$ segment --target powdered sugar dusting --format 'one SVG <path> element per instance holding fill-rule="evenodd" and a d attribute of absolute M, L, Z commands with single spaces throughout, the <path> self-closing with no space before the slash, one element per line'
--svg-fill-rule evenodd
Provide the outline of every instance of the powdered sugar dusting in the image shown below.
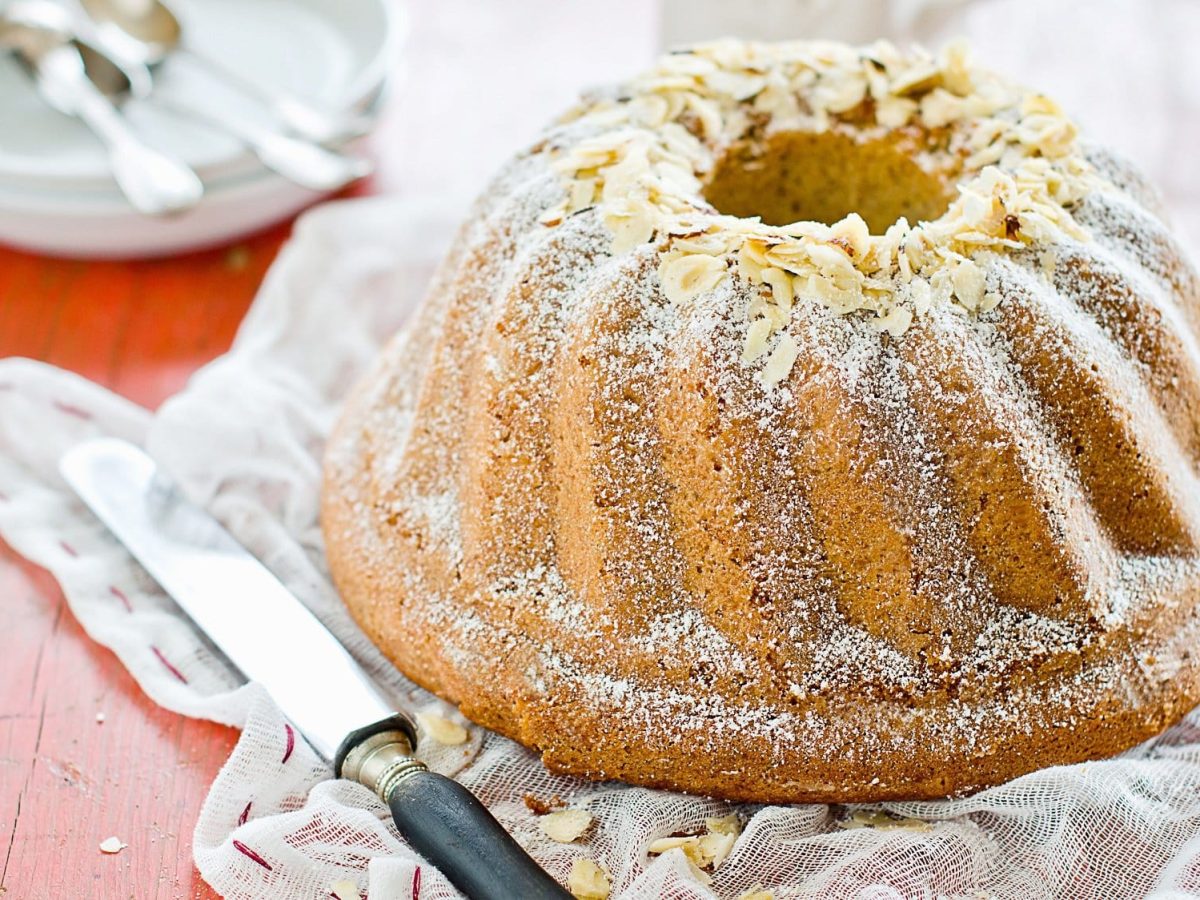
<path fill-rule="evenodd" d="M 1046 248 L 1001 247 L 975 254 L 983 293 L 1005 299 L 993 309 L 932 308 L 898 338 L 861 315 L 797 302 L 785 325 L 796 356 L 789 374 L 772 386 L 743 355 L 748 312 L 762 285 L 724 277 L 680 304 L 663 293 L 661 241 L 616 254 L 599 209 L 583 206 L 551 229 L 541 220 L 563 197 L 550 154 L 597 134 L 596 121 L 561 123 L 504 171 L 476 207 L 420 314 L 357 395 L 330 446 L 326 525 L 334 572 L 359 620 L 408 674 L 462 705 L 466 713 L 539 749 L 551 765 L 586 774 L 762 799 L 891 797 L 969 789 L 1024 766 L 1111 750 L 1113 728 L 1137 736 L 1179 714 L 1199 690 L 1190 645 L 1197 638 L 1200 524 L 1195 460 L 1200 441 L 1197 279 L 1134 176 L 1097 150 L 1089 157 L 1113 182 L 1084 197 L 1072 214 L 1095 239 L 1061 234 Z"/>

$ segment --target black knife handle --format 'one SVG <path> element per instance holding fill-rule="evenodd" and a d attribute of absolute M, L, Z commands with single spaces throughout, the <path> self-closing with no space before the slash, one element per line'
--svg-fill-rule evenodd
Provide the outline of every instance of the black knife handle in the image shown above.
<path fill-rule="evenodd" d="M 571 896 L 522 849 L 474 795 L 458 782 L 436 773 L 426 770 L 414 772 L 399 779 L 391 791 L 387 801 L 398 829 L 411 845 L 471 900 L 570 900 Z"/>
<path fill-rule="evenodd" d="M 416 733 L 408 719 L 398 717 L 352 734 L 339 750 L 335 764 L 338 774 L 359 782 L 374 790 L 389 806 L 400 835 L 471 900 L 572 900 L 568 893 L 526 853 L 473 794 L 457 782 L 431 771 L 411 755 Z"/>

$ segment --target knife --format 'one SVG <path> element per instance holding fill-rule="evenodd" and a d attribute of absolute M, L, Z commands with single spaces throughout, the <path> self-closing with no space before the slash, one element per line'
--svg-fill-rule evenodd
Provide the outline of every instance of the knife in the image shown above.
<path fill-rule="evenodd" d="M 248 679 L 262 684 L 318 755 L 332 764 L 336 774 L 368 786 L 388 805 L 401 836 L 471 900 L 569 900 L 570 895 L 521 848 L 474 795 L 457 782 L 433 772 L 413 756 L 418 734 L 411 718 L 390 703 L 340 643 L 276 577 L 203 510 L 188 501 L 146 453 L 126 441 L 98 437 L 75 446 L 62 457 L 59 469 L 69 485 L 133 556 Z"/>

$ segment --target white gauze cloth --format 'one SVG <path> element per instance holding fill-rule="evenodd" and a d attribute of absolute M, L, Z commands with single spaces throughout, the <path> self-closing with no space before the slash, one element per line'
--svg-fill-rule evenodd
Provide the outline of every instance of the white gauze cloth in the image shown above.
<path fill-rule="evenodd" d="M 18 551 L 54 572 L 87 633 L 116 653 L 152 699 L 173 711 L 237 726 L 243 734 L 204 802 L 193 841 L 200 874 L 220 893 L 236 900 L 328 897 L 335 884 L 348 881 L 371 898 L 453 898 L 455 891 L 398 838 L 385 808 L 366 788 L 338 780 L 301 740 L 290 742 L 284 718 L 261 687 L 243 684 L 179 611 L 69 494 L 55 471 L 58 454 L 83 437 L 112 434 L 143 444 L 201 505 L 209 509 L 332 629 L 366 668 L 411 709 L 437 708 L 439 702 L 397 674 L 351 622 L 328 580 L 317 519 L 321 445 L 348 387 L 416 302 L 453 226 L 442 213 L 401 200 L 375 199 L 336 203 L 307 216 L 269 276 L 229 353 L 198 373 L 186 390 L 153 415 L 67 372 L 23 360 L 0 360 L 0 532 Z M 610 874 L 614 897 L 733 898 L 760 884 L 779 898 L 1040 897 L 1181 896 L 1200 889 L 1200 718 L 1194 714 L 1165 735 L 1115 760 L 1045 770 L 963 800 L 883 804 L 905 820 L 888 827 L 844 828 L 863 807 L 731 805 L 680 794 L 552 776 L 523 747 L 471 725 L 468 744 L 450 749 L 427 739 L 433 767 L 462 779 L 549 872 L 565 882 L 575 857 L 588 856 Z M 702 830 L 706 818 L 738 813 L 745 831 L 706 887 L 679 850 L 648 857 L 647 844 L 661 836 Z M 545 837 L 523 797 L 560 798 L 594 816 L 595 824 L 580 842 L 564 846 Z"/>

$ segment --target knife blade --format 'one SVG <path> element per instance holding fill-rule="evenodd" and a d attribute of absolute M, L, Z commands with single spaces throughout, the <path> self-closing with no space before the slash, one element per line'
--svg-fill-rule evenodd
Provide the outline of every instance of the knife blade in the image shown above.
<path fill-rule="evenodd" d="M 126 441 L 99 437 L 72 447 L 59 462 L 63 477 L 80 498 L 194 622 L 248 679 L 261 683 L 317 753 L 334 766 L 335 773 L 367 785 L 390 807 L 399 832 L 468 897 L 489 900 L 508 898 L 559 900 L 570 896 L 532 860 L 471 793 L 456 782 L 428 770 L 414 756 L 417 730 L 409 717 L 396 710 L 335 637 L 264 564 L 254 557 L 205 511 L 188 501 L 145 452 Z"/>

